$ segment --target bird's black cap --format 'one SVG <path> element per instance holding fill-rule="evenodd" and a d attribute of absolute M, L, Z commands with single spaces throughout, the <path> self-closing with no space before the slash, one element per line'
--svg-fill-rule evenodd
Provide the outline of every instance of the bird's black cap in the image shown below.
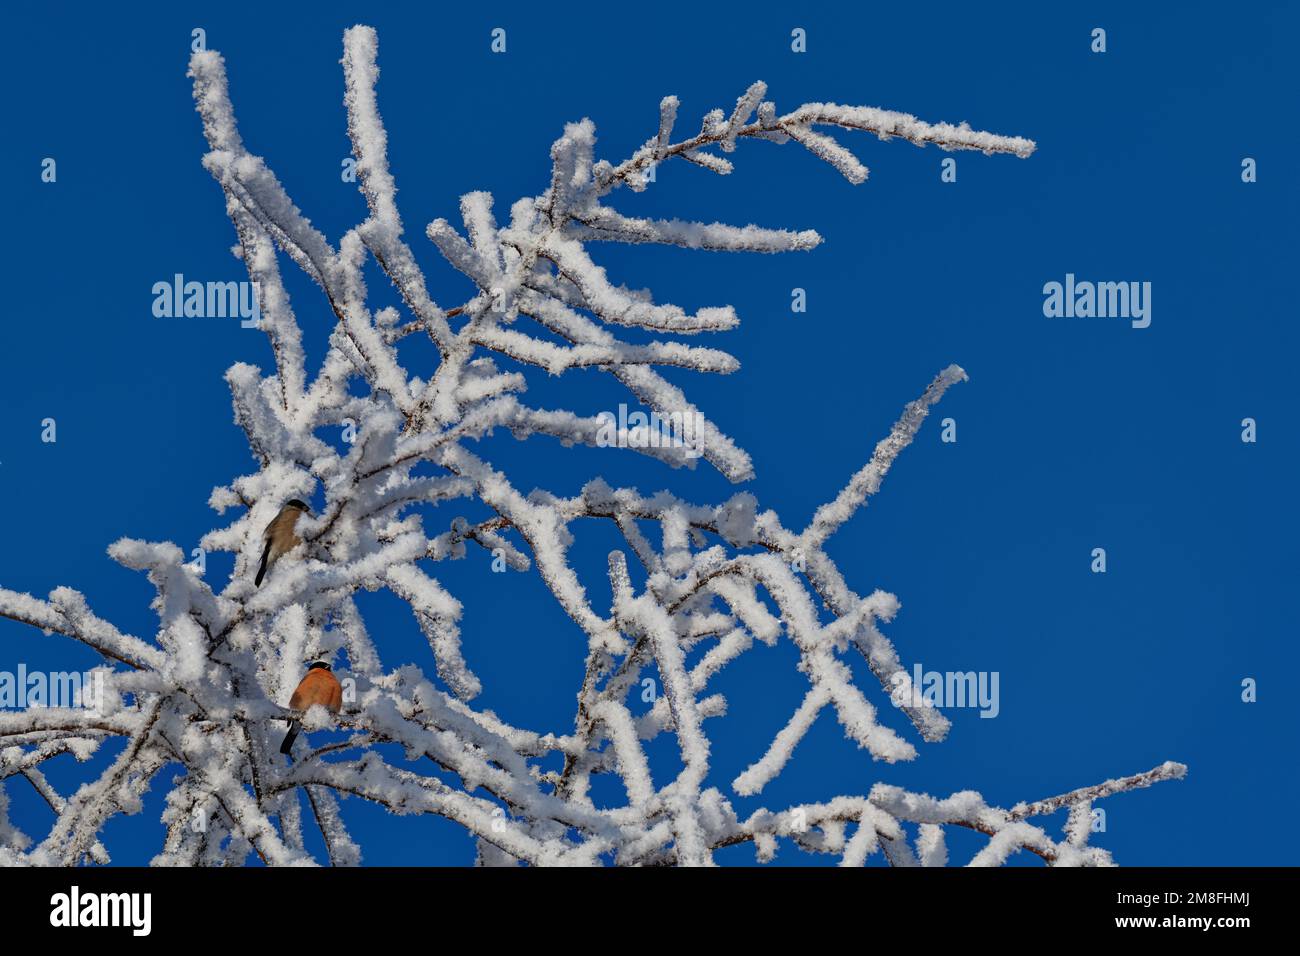
<path fill-rule="evenodd" d="M 324 669 L 330 672 L 331 668 L 331 665 L 324 661 L 316 661 L 311 663 L 308 669 L 310 670 L 317 669 Z"/>
<path fill-rule="evenodd" d="M 296 499 L 290 499 L 286 504 L 286 506 L 291 506 L 306 512 L 310 512 L 310 508 L 304 501 L 294 498 Z"/>

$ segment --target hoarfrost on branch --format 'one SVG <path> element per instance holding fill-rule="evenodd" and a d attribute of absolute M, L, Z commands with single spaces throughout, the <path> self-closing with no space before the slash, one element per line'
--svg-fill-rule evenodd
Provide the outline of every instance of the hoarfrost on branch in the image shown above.
<path fill-rule="evenodd" d="M 727 304 L 690 310 L 616 283 L 592 256 L 601 242 L 656 243 L 702 250 L 768 252 L 810 250 L 822 241 L 817 232 L 624 216 L 609 203 L 619 189 L 645 190 L 655 167 L 676 158 L 724 176 L 741 141 L 795 142 L 857 184 L 869 171 L 835 136 L 857 130 L 916 144 L 1029 157 L 1035 143 L 874 108 L 811 103 L 780 114 L 760 81 L 691 133 L 678 133 L 678 99 L 662 99 L 655 135 L 620 163 L 596 158 L 593 122 L 569 123 L 551 149 L 551 178 L 543 194 L 514 202 L 501 223 L 486 192 L 461 197 L 462 229 L 438 218 L 424 232 L 441 255 L 476 286 L 476 295 L 447 310 L 433 300 L 400 218 L 376 96 L 377 35 L 365 26 L 344 33 L 347 124 L 368 216 L 333 245 L 295 205 L 266 163 L 244 147 L 217 52 L 195 52 L 189 70 L 209 149 L 203 163 L 222 188 L 275 362 L 273 375 L 243 363 L 227 371 L 235 412 L 260 469 L 213 490 L 210 505 L 235 519 L 203 537 L 203 548 L 236 553 L 235 575 L 215 592 L 173 544 L 121 539 L 109 549 L 115 561 L 146 573 L 157 592 L 158 632 L 146 641 L 97 618 L 77 591 L 60 586 L 42 600 L 0 588 L 0 615 L 84 643 L 103 655 L 104 699 L 97 710 L 45 708 L 0 714 L 0 864 L 108 863 L 99 833 L 112 815 L 137 812 L 150 785 L 166 785 L 166 838 L 154 864 L 310 864 L 303 827 L 315 824 L 334 866 L 361 862 L 339 804 L 340 795 L 455 821 L 476 838 L 480 864 L 711 864 L 719 848 L 752 841 L 759 860 L 772 859 L 780 841 L 857 866 L 877 851 L 892 865 L 945 865 L 947 827 L 968 828 L 989 838 L 969 864 L 994 866 L 1022 848 L 1055 865 L 1109 865 L 1109 853 L 1088 843 L 1093 801 L 1186 773 L 1180 763 L 1002 810 L 968 790 L 940 799 L 879 784 L 863 795 L 738 816 L 723 790 L 711 785 L 708 723 L 727 708 L 709 682 L 757 642 L 793 641 L 808 691 L 783 728 L 728 787 L 741 797 L 759 794 L 782 770 L 813 721 L 828 710 L 857 746 L 884 763 L 913 759 L 917 748 L 880 718 L 878 689 L 858 687 L 843 657 L 859 653 L 887 696 L 903 682 L 904 715 L 922 741 L 943 740 L 950 722 L 916 695 L 895 647 L 880 629 L 899 607 L 891 593 L 857 594 L 825 551 L 826 541 L 865 504 L 946 390 L 966 377 L 956 365 L 939 371 L 845 487 L 796 530 L 744 491 L 720 504 L 700 504 L 592 480 L 574 497 L 520 489 L 475 448 L 494 429 L 585 445 L 612 444 L 676 467 L 705 462 L 735 483 L 753 477 L 751 458 L 656 368 L 730 374 L 737 359 L 689 337 L 736 328 L 739 318 Z M 537 574 L 587 641 L 573 727 L 547 731 L 512 725 L 472 703 L 482 688 L 459 632 L 462 606 L 433 573 L 471 546 L 489 550 L 517 570 Z M 702 423 L 689 443 L 647 441 L 645 432 L 526 401 L 527 367 L 555 375 L 583 367 L 609 374 L 654 413 Z M 276 753 L 291 693 L 307 659 L 331 658 L 350 692 L 336 739 L 313 750 L 302 736 L 290 762 Z M 388 670 L 353 598 L 360 591 L 388 590 L 407 604 L 428 641 L 437 679 L 410 665 Z M 573 525 L 611 521 L 627 544 L 608 556 L 612 607 L 595 608 L 569 561 Z M 324 361 L 308 370 L 301 327 L 280 274 L 283 255 L 318 284 L 335 317 Z M 287 498 L 317 495 L 324 507 L 300 521 L 297 560 L 281 560 L 260 590 L 252 582 L 264 528 Z M 99 777 L 65 798 L 42 775 L 41 763 L 66 753 L 83 762 L 114 737 L 126 744 Z M 54 814 L 50 832 L 37 841 L 10 823 L 4 786 L 23 777 Z M 463 499 L 480 501 L 494 517 L 428 531 L 431 506 Z M 406 311 L 370 306 L 362 270 L 371 256 L 397 289 Z M 683 769 L 671 780 L 654 773 L 644 745 L 664 733 L 675 738 Z M 407 370 L 402 343 L 425 335 L 440 357 L 428 379 Z M 618 774 L 627 803 L 598 807 L 588 793 L 594 774 Z M 664 690 L 645 713 L 632 713 L 628 696 L 653 669 Z M 1070 814 L 1059 840 L 1031 821 L 1064 807 Z M 322 437 L 351 421 L 358 439 L 342 452 Z M 379 744 L 400 744 L 408 767 L 383 759 Z M 649 343 L 620 339 L 620 326 L 651 332 Z M 324 726 L 321 713 L 306 713 L 307 731 Z"/>

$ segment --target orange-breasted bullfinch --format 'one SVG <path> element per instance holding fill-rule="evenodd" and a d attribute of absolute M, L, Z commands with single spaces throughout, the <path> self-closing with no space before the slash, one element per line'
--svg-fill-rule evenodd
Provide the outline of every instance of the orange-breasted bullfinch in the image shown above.
<path fill-rule="evenodd" d="M 265 543 L 259 568 L 255 580 L 255 586 L 259 587 L 267 571 L 278 559 L 302 542 L 294 530 L 300 515 L 311 513 L 309 506 L 299 499 L 291 499 L 282 508 L 273 520 L 269 523 L 264 532 Z"/>
<path fill-rule="evenodd" d="M 291 709 L 305 711 L 314 705 L 322 705 L 332 713 L 338 713 L 342 704 L 342 689 L 338 680 L 331 672 L 330 665 L 323 661 L 316 661 L 311 664 L 307 673 L 294 691 L 289 703 Z M 300 721 L 295 718 L 290 721 L 289 729 L 280 748 L 280 752 L 287 755 L 291 752 L 292 746 L 301 729 Z"/>

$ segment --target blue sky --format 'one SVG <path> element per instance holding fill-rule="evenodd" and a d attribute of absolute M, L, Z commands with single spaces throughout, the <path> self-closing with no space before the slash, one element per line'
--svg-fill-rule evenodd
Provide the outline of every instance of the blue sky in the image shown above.
<path fill-rule="evenodd" d="M 1002 709 L 996 720 L 954 709 L 952 734 L 908 765 L 875 764 L 824 714 L 781 777 L 739 811 L 867 791 L 876 780 L 942 795 L 969 788 L 1004 806 L 1179 760 L 1191 767 L 1187 779 L 1107 800 L 1107 831 L 1095 840 L 1126 864 L 1285 864 L 1297 861 L 1296 830 L 1275 807 L 1297 787 L 1293 583 L 1296 530 L 1293 268 L 1296 247 L 1295 124 L 1294 6 L 1260 5 L 1230 16 L 1208 5 L 1002 5 L 997 14 L 935 7 L 746 5 L 744 14 L 662 2 L 559 17 L 546 6 L 384 7 L 363 16 L 380 34 L 380 98 L 403 215 L 437 301 L 457 305 L 469 288 L 420 237 L 428 220 L 457 217 L 459 195 L 488 189 L 500 208 L 546 188 L 549 147 L 567 121 L 591 117 L 602 157 L 619 160 L 654 132 L 659 98 L 677 93 L 683 128 L 762 78 L 781 111 L 810 100 L 880 106 L 1037 140 L 1031 159 L 957 153 L 958 182 L 940 182 L 941 152 L 844 134 L 872 177 L 857 188 L 798 147 L 742 143 L 730 178 L 668 164 L 654 189 L 614 200 L 627 213 L 816 229 L 826 240 L 816 251 L 766 258 L 640 247 L 599 250 L 612 277 L 688 307 L 734 304 L 742 326 L 707 341 L 741 359 L 734 376 L 671 375 L 756 461 L 749 490 L 796 528 L 863 463 L 902 409 L 945 364 L 960 363 L 972 379 L 949 392 L 936 416 L 957 419 L 958 442 L 941 444 L 935 418 L 830 549 L 856 591 L 891 590 L 903 606 L 888 632 L 904 660 L 939 670 L 998 671 Z M 105 556 L 121 535 L 191 546 L 221 520 L 205 505 L 210 490 L 253 466 L 221 376 L 236 361 L 270 365 L 265 339 L 229 320 L 153 318 L 151 286 L 178 273 L 205 281 L 243 279 L 219 188 L 199 164 L 205 148 L 185 73 L 193 27 L 226 56 L 233 99 L 248 148 L 265 157 L 298 204 L 332 240 L 364 216 L 364 202 L 339 171 L 349 150 L 342 104 L 341 31 L 359 19 L 355 5 L 207 5 L 133 13 L 14 10 L 1 75 L 10 90 L 3 169 L 8 310 L 0 351 L 0 491 L 8 503 L 0 586 L 41 595 L 60 584 L 83 590 L 96 612 L 135 634 L 152 634 L 151 586 Z M 531 728 L 569 729 L 585 643 L 534 576 L 498 577 L 474 559 L 437 567 L 438 578 L 465 602 L 465 655 L 486 686 L 479 703 Z M 752 651 L 718 680 L 732 708 L 713 724 L 713 782 L 722 787 L 761 754 L 807 687 L 789 645 Z M 518 485 L 571 494 L 593 476 L 710 503 L 737 490 L 712 471 L 674 472 L 637 458 L 498 436 L 487 447 Z M 471 862 L 471 841 L 442 819 L 395 818 L 353 799 L 343 809 L 369 864 Z M 1043 316 L 1043 284 L 1070 273 L 1081 279 L 1152 282 L 1152 323 Z M 0 669 L 93 667 L 94 653 L 0 620 Z M 163 776 L 139 815 L 110 823 L 105 840 L 117 863 L 145 863 L 160 847 Z M 363 604 L 388 665 L 432 662 L 398 602 L 378 595 Z M 593 413 L 624 400 L 602 375 L 534 381 L 533 400 Z M 316 360 L 332 322 L 322 298 L 296 273 L 287 281 Z M 9 782 L 12 819 L 31 834 L 44 834 L 50 813 L 29 789 Z M 613 535 L 593 528 L 577 549 L 578 568 L 599 584 Z M 88 771 L 60 757 L 46 767 L 64 794 Z M 507 29 L 507 54 L 488 51 L 492 27 Z M 219 585 L 232 559 L 213 556 L 207 574 Z M 777 862 L 827 863 L 784 846 Z M 1107 29 L 1107 53 L 1089 52 L 1092 28 Z M 721 852 L 722 863 L 750 863 L 752 847 Z M 808 53 L 790 52 L 792 28 L 807 29 Z M 791 314 L 792 288 L 807 289 L 808 312 Z M 671 748 L 652 750 L 657 771 L 672 773 Z M 1241 182 L 1242 158 L 1258 160 L 1258 183 Z M 40 182 L 42 158 L 57 159 L 57 183 Z M 1242 418 L 1258 421 L 1258 442 L 1240 441 Z M 1258 681 L 1258 702 L 1240 701 L 1242 679 Z M 1107 573 L 1089 571 L 1095 547 L 1107 549 Z M 58 442 L 40 442 L 45 417 L 57 419 Z M 959 835 L 950 844 L 957 860 L 976 847 Z M 895 729 L 907 726 L 877 692 Z"/>

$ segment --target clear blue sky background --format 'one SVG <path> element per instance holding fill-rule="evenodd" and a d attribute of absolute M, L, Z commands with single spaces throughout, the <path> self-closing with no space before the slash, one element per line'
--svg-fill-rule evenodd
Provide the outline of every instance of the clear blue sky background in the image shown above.
<path fill-rule="evenodd" d="M 835 538 L 832 550 L 856 590 L 889 589 L 903 602 L 889 633 L 904 659 L 933 669 L 999 671 L 1001 716 L 951 710 L 953 733 L 908 765 L 875 764 L 824 714 L 781 778 L 739 810 L 863 792 L 878 780 L 942 795 L 969 788 L 1004 806 L 1179 760 L 1191 766 L 1187 780 L 1109 799 L 1105 845 L 1125 864 L 1294 864 L 1298 840 L 1284 800 L 1296 792 L 1295 433 L 1296 67 L 1290 44 L 1300 26 L 1294 5 L 1015 4 L 955 13 L 937 5 L 745 5 L 743 13 L 659 2 L 560 14 L 552 6 L 376 5 L 362 17 L 380 31 L 380 99 L 402 211 L 436 299 L 450 308 L 469 290 L 421 237 L 428 220 L 456 215 L 462 192 L 491 190 L 499 208 L 546 188 L 549 146 L 566 121 L 592 117 L 602 157 L 619 160 L 654 132 L 660 96 L 678 94 L 684 130 L 761 77 L 781 110 L 809 100 L 875 105 L 1037 140 L 1030 160 L 958 153 L 958 182 L 940 183 L 941 152 L 845 134 L 872 175 L 858 188 L 796 146 L 742 143 L 728 179 L 685 165 L 661 168 L 657 188 L 615 202 L 630 213 L 817 229 L 827 241 L 815 252 L 763 258 L 644 248 L 600 250 L 613 278 L 688 307 L 734 303 L 742 328 L 709 340 L 744 363 L 734 376 L 670 375 L 753 455 L 759 476 L 747 487 L 797 528 L 863 463 L 904 406 L 950 361 L 971 374 L 939 407 L 958 421 L 958 443 L 941 445 L 933 417 L 868 508 Z M 210 489 L 253 467 L 221 375 L 235 361 L 270 364 L 265 338 L 229 320 L 153 318 L 151 285 L 178 272 L 199 280 L 243 279 L 219 188 L 199 164 L 205 148 L 185 72 L 193 26 L 226 56 L 242 133 L 331 240 L 363 216 L 364 202 L 339 171 L 349 149 L 342 106 L 341 31 L 359 19 L 356 5 L 202 4 L 129 13 L 25 5 L 6 14 L 4 187 L 6 316 L 0 336 L 0 491 L 6 504 L 0 585 L 41 595 L 60 584 L 82 589 L 98 613 L 141 636 L 154 632 L 148 581 L 110 562 L 104 548 L 123 535 L 191 546 L 220 520 L 205 505 Z M 571 728 L 584 642 L 533 575 L 493 575 L 478 554 L 437 571 L 464 603 L 465 655 L 486 686 L 480 703 L 537 730 Z M 718 681 L 732 711 L 714 722 L 713 782 L 722 787 L 761 754 L 807 687 L 789 644 L 753 650 Z M 674 472 L 638 458 L 499 436 L 488 447 L 520 486 L 573 494 L 590 476 L 715 502 L 734 490 L 713 471 Z M 471 862 L 471 841 L 439 818 L 397 818 L 354 799 L 343 806 L 369 864 Z M 1087 279 L 1153 282 L 1153 325 L 1138 331 L 1121 320 L 1044 318 L 1041 286 L 1070 272 Z M 92 667 L 95 654 L 0 620 L 0 669 Z M 115 820 L 106 833 L 116 863 L 145 863 L 160 847 L 164 772 L 139 815 Z M 407 613 L 388 596 L 365 603 L 387 665 L 432 662 Z M 532 399 L 594 413 L 621 400 L 605 375 L 582 373 L 534 385 Z M 295 272 L 289 286 L 317 359 L 331 321 L 322 298 Z M 585 529 L 577 552 L 600 609 L 608 529 Z M 14 820 L 39 838 L 51 816 L 28 787 L 8 782 Z M 46 766 L 65 794 L 88 773 L 65 757 Z M 675 770 L 667 737 L 653 752 L 660 780 Z M 489 53 L 489 30 L 507 28 L 508 54 Z M 790 314 L 791 288 L 807 289 L 808 313 Z M 57 184 L 39 182 L 41 158 L 58 160 Z M 1108 550 L 1108 573 L 1089 572 L 1092 548 Z M 1258 444 L 1239 440 L 1244 416 L 1259 421 Z M 788 48 L 794 26 L 809 31 L 806 55 Z M 1095 26 L 1108 30 L 1108 53 L 1088 51 Z M 1240 182 L 1245 156 L 1258 159 L 1259 183 Z M 232 563 L 217 555 L 207 573 L 220 586 Z M 783 847 L 778 862 L 831 862 Z M 39 441 L 44 417 L 58 420 L 57 444 Z M 750 863 L 751 847 L 721 852 L 720 862 Z M 1240 702 L 1245 677 L 1259 681 L 1259 702 Z M 978 844 L 956 835 L 952 855 L 963 861 Z M 460 511 L 444 509 L 427 522 L 437 529 Z M 911 728 L 874 692 L 896 729 Z"/>

